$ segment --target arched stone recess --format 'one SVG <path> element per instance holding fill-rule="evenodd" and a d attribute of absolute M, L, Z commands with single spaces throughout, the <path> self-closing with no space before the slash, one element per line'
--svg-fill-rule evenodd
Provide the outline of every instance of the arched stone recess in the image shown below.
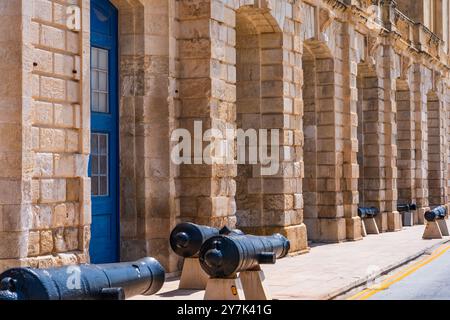
<path fill-rule="evenodd" d="M 273 18 L 267 14 L 267 10 L 244 6 L 236 11 L 236 126 L 247 134 L 245 141 L 238 141 L 238 153 L 245 153 L 245 158 L 238 162 L 236 181 L 236 207 L 237 227 L 250 233 L 260 232 L 261 227 L 265 226 L 270 212 L 274 210 L 285 210 L 284 195 L 272 195 L 266 194 L 264 187 L 272 188 L 264 182 L 272 177 L 261 175 L 261 165 L 258 153 L 258 140 L 260 143 L 260 130 L 271 129 L 271 118 L 277 115 L 275 107 L 282 108 L 277 112 L 283 112 L 283 54 L 282 47 L 283 35 Z M 272 189 L 272 193 L 277 192 L 276 187 Z"/>
<path fill-rule="evenodd" d="M 180 27 L 180 36 L 177 41 L 180 54 L 180 111 L 179 126 L 193 132 L 194 121 L 202 121 L 203 129 L 217 129 L 225 135 L 226 128 L 279 129 L 279 167 L 273 175 L 261 175 L 260 165 L 242 165 L 232 164 L 184 164 L 180 166 L 180 176 L 177 183 L 180 212 L 180 219 L 217 226 L 237 224 L 246 231 L 257 234 L 270 234 L 279 231 L 290 239 L 293 252 L 307 250 L 306 229 L 303 223 L 303 200 L 301 191 L 302 163 L 300 153 L 302 140 L 301 129 L 301 57 L 299 37 L 295 34 L 300 25 L 298 4 L 294 4 L 289 1 L 239 1 L 232 3 L 225 1 L 203 1 L 199 3 L 188 2 L 178 3 Z M 235 199 L 236 187 L 239 193 Z M 267 140 L 272 139 L 269 133 Z"/>
<path fill-rule="evenodd" d="M 397 167 L 396 160 L 397 156 L 396 139 L 397 134 L 395 88 L 397 75 L 395 73 L 395 56 L 392 46 L 369 36 L 368 41 L 368 58 L 358 65 L 358 78 L 357 82 L 358 92 L 358 161 L 360 174 L 358 183 L 359 197 L 359 205 L 363 207 L 374 206 L 380 210 L 380 214 L 376 218 L 380 231 L 399 231 L 401 227 L 400 216 L 396 209 L 397 201 Z"/>
<path fill-rule="evenodd" d="M 429 203 L 430 207 L 435 207 L 441 205 L 446 205 L 448 201 L 446 180 L 448 167 L 444 164 L 447 158 L 448 148 L 446 137 L 446 122 L 447 116 L 443 100 L 442 93 L 432 89 L 427 95 L 427 107 L 428 129 L 428 177 Z"/>
<path fill-rule="evenodd" d="M 342 133 L 342 88 L 338 85 L 336 77 L 337 62 L 326 42 L 310 39 L 304 41 L 303 60 L 302 62 L 305 82 L 303 88 L 304 114 L 303 124 L 304 138 L 304 151 L 305 173 L 304 182 L 305 222 L 308 228 L 309 240 L 325 242 L 338 242 L 346 239 L 346 225 L 344 217 L 343 196 L 340 185 L 342 174 L 342 154 L 343 150 Z"/>
<path fill-rule="evenodd" d="M 406 57 L 401 57 L 402 61 L 401 68 L 402 72 L 400 77 L 396 79 L 396 93 L 397 115 L 397 126 L 398 130 L 397 139 L 398 156 L 397 160 L 398 176 L 398 180 L 397 184 L 398 190 L 398 203 L 403 204 L 416 203 L 415 172 L 416 159 L 415 158 L 415 113 L 413 103 L 413 94 L 411 88 L 412 71 L 410 63 L 412 61 Z M 416 212 L 414 218 L 414 223 L 418 224 L 418 217 Z"/>
<path fill-rule="evenodd" d="M 372 206 L 376 207 L 381 211 L 377 222 L 381 231 L 387 231 L 387 215 L 385 214 L 384 195 L 383 191 L 385 188 L 385 172 L 383 169 L 384 159 L 384 138 L 381 125 L 384 117 L 384 102 L 382 98 L 383 93 L 382 88 L 382 83 L 374 65 L 362 62 L 358 66 L 358 77 L 357 81 L 358 95 L 358 153 L 357 157 L 359 166 L 359 178 L 358 182 L 359 202 L 359 207 L 368 207 Z"/>
<path fill-rule="evenodd" d="M 169 42 L 175 36 L 170 32 L 173 16 L 173 8 L 169 1 L 110 0 L 119 10 L 119 83 L 120 179 L 120 244 L 121 260 L 128 261 L 149 255 L 155 257 L 171 272 L 176 270 L 178 260 L 172 253 L 168 243 L 168 238 L 175 221 L 175 197 L 173 188 L 174 170 L 170 158 L 170 131 L 174 118 L 173 103 L 174 92 L 169 92 L 174 54 L 170 53 Z"/>
<path fill-rule="evenodd" d="M 309 239 L 313 232 L 315 241 L 335 242 L 361 239 L 360 219 L 357 215 L 357 203 L 358 195 L 356 185 L 358 176 L 356 158 L 356 99 L 352 85 L 356 83 L 355 76 L 357 71 L 352 59 L 356 56 L 351 25 L 339 20 L 330 8 L 317 1 L 303 2 L 302 8 L 303 20 L 301 35 L 304 40 L 304 71 L 309 73 L 303 77 L 308 80 L 304 86 L 305 105 L 305 189 L 310 188 L 309 196 L 307 213 L 305 218 L 309 215 L 307 220 Z M 312 130 L 315 126 L 314 121 L 325 130 Z M 308 117 L 307 108 L 312 112 L 313 117 Z M 309 137 L 306 132 L 308 125 Z"/>

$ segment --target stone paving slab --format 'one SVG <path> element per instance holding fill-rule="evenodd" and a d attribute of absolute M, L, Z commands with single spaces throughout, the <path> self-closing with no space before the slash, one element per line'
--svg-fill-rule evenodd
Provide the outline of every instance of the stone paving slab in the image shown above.
<path fill-rule="evenodd" d="M 422 240 L 422 234 L 425 226 L 404 227 L 402 231 L 366 236 L 363 241 L 348 242 L 336 244 L 312 244 L 310 253 L 281 259 L 274 265 L 262 265 L 266 278 L 266 283 L 274 299 L 331 299 L 352 289 L 363 284 L 369 280 L 417 258 L 439 244 L 450 241 L 450 237 L 434 240 Z M 174 279 L 166 281 L 162 290 L 157 294 L 149 297 L 141 296 L 134 297 L 133 299 L 157 300 L 161 299 L 180 300 L 203 300 L 204 291 L 177 290 L 179 279 Z"/>

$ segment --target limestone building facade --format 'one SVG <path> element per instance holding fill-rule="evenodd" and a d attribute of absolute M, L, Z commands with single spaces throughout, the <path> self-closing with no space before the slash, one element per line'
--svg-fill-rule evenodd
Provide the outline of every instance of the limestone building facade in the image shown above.
<path fill-rule="evenodd" d="M 358 206 L 376 206 L 381 210 L 376 222 L 384 233 L 402 229 L 396 203 L 418 203 L 414 222 L 421 225 L 426 208 L 449 203 L 450 94 L 449 0 L 30 0 L 7 0 L 0 3 L 0 270 L 15 266 L 45 267 L 73 263 L 133 260 L 149 254 L 160 260 L 170 273 L 179 269 L 179 259 L 171 252 L 168 242 L 169 231 L 181 220 L 216 226 L 231 225 L 256 234 L 282 233 L 291 240 L 292 252 L 308 253 L 308 241 L 333 242 L 362 240 Z M 175 129 L 183 128 L 192 133 L 200 120 L 203 129 L 279 129 L 279 170 L 273 175 L 262 175 L 259 164 L 175 163 L 170 158 L 177 141 L 170 139 Z M 205 143 L 193 137 L 193 143 Z"/>

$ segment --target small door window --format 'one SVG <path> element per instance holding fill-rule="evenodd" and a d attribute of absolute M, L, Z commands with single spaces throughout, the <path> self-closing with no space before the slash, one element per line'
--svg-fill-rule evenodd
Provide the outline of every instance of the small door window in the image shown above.
<path fill-rule="evenodd" d="M 108 100 L 109 99 L 108 94 L 109 89 L 108 78 L 108 50 L 92 47 L 91 52 L 91 111 L 96 112 L 109 113 Z"/>
<path fill-rule="evenodd" d="M 109 187 L 108 166 L 108 157 L 109 153 L 108 146 L 108 134 L 100 133 L 91 133 L 91 192 L 93 196 L 108 196 L 109 194 L 108 185 Z"/>

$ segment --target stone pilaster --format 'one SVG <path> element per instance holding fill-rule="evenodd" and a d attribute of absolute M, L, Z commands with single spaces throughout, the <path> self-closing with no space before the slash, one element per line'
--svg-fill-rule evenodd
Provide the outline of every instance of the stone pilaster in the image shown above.
<path fill-rule="evenodd" d="M 396 75 L 395 54 L 394 49 L 389 38 L 386 38 L 387 43 L 383 46 L 383 64 L 384 68 L 383 72 L 384 78 L 383 82 L 384 88 L 384 123 L 385 149 L 385 191 L 384 195 L 385 207 L 387 214 L 388 231 L 400 231 L 402 226 L 400 213 L 397 210 L 398 191 L 397 190 L 397 143 L 396 139 L 397 135 L 397 109 L 395 96 L 396 88 Z"/>
<path fill-rule="evenodd" d="M 412 65 L 413 71 L 413 78 L 412 82 L 413 100 L 416 121 L 415 128 L 415 133 L 416 167 L 415 178 L 416 197 L 418 208 L 418 223 L 422 224 L 424 220 L 423 216 L 425 212 L 429 208 L 428 193 L 428 123 L 426 107 L 427 109 L 427 93 L 431 87 L 431 71 L 420 64 L 416 63 Z"/>
<path fill-rule="evenodd" d="M 303 200 L 301 180 L 303 173 L 301 117 L 302 113 L 301 94 L 301 50 L 299 37 L 295 35 L 295 30 L 299 27 L 298 8 L 291 5 L 292 15 L 284 17 L 292 23 L 286 24 L 282 30 L 274 17 L 275 13 L 263 15 L 265 8 L 256 6 L 236 8 L 236 79 L 237 101 L 236 105 L 237 127 L 244 130 L 252 129 L 268 131 L 267 141 L 262 141 L 259 136 L 259 149 L 271 141 L 270 130 L 279 130 L 279 150 L 272 149 L 271 153 L 278 152 L 279 163 L 270 163 L 278 168 L 271 174 L 262 174 L 262 164 L 238 164 L 237 187 L 236 201 L 237 205 L 237 219 L 238 227 L 250 233 L 259 234 L 271 234 L 278 231 L 291 239 L 291 251 L 296 252 L 307 251 L 306 228 L 303 222 Z M 257 151 L 246 148 L 247 155 Z"/>
<path fill-rule="evenodd" d="M 192 147 L 199 145 L 202 151 L 206 145 L 202 142 L 204 130 L 217 129 L 225 134 L 224 128 L 234 128 L 236 94 L 235 79 L 234 75 L 236 54 L 234 33 L 235 23 L 234 13 L 230 8 L 225 9 L 223 2 L 203 1 L 179 3 L 179 32 L 177 43 L 180 56 L 179 63 L 181 71 L 178 79 L 180 111 L 178 121 L 179 127 L 188 130 L 192 137 Z M 182 164 L 176 183 L 180 214 L 180 220 L 187 221 L 219 227 L 227 225 L 233 228 L 236 222 L 235 215 L 235 202 L 234 198 L 236 187 L 234 179 L 236 172 L 236 165 L 205 164 L 201 156 L 191 154 L 192 164 Z M 195 136 L 194 121 L 200 121 L 203 129 L 198 131 L 199 136 Z"/>
<path fill-rule="evenodd" d="M 359 192 L 360 190 L 360 206 L 364 207 L 371 206 L 375 206 L 381 211 L 377 217 L 377 221 L 380 231 L 387 231 L 388 227 L 385 203 L 385 188 L 386 184 L 385 175 L 385 134 L 383 125 L 385 117 L 384 108 L 385 108 L 383 80 L 373 68 L 373 66 L 366 64 L 360 64 L 358 68 L 358 87 L 359 111 L 358 115 L 359 121 L 359 150 L 358 159 L 360 167 Z"/>
<path fill-rule="evenodd" d="M 21 33 L 21 27 L 23 23 L 23 32 L 30 32 L 30 25 L 31 7 L 25 4 L 26 12 L 22 12 L 22 1 L 15 0 L 7 3 L 2 8 L 2 18 L 0 24 L 0 41 L 1 51 L 0 70 L 5 76 L 0 85 L 0 114 L 2 115 L 0 123 L 0 133 L 2 137 L 0 141 L 0 236 L 0 272 L 9 267 L 22 265 L 28 254 L 28 246 L 30 242 L 29 231 L 29 217 L 31 213 L 31 181 L 30 172 L 32 168 L 29 163 L 31 146 L 30 105 L 30 92 L 31 78 L 29 72 L 31 66 L 26 66 L 22 58 L 25 53 L 28 58 L 30 54 L 30 46 L 24 44 L 29 41 L 26 34 Z M 28 94 L 23 93 L 24 87 Z"/>
<path fill-rule="evenodd" d="M 358 116 L 357 111 L 358 104 L 357 71 L 358 60 L 360 53 L 364 48 L 358 48 L 356 38 L 358 37 L 357 33 L 349 23 L 344 26 L 344 57 L 343 61 L 344 67 L 343 77 L 344 81 L 344 110 L 343 114 L 344 124 L 343 133 L 344 144 L 343 167 L 343 176 L 342 183 L 344 202 L 344 214 L 346 221 L 346 232 L 348 240 L 357 240 L 362 239 L 361 232 L 361 220 L 357 215 L 357 211 L 359 200 L 358 184 L 359 172 L 359 166 L 357 162 L 358 142 Z"/>
<path fill-rule="evenodd" d="M 396 87 L 397 119 L 398 134 L 397 137 L 398 157 L 397 161 L 398 173 L 398 200 L 400 204 L 416 203 L 415 188 L 415 114 L 412 102 L 413 98 L 409 85 L 406 79 L 398 79 Z"/>
<path fill-rule="evenodd" d="M 429 203 L 431 207 L 447 204 L 448 200 L 447 195 L 446 177 L 448 168 L 445 162 L 447 159 L 447 151 L 448 145 L 446 139 L 446 110 L 441 96 L 437 92 L 432 92 L 428 94 L 427 106 L 428 126 L 428 174 L 429 196 Z"/>
<path fill-rule="evenodd" d="M 315 122 L 311 122 L 313 118 L 305 118 L 305 162 L 310 157 L 315 157 L 316 164 L 315 179 L 311 176 L 312 172 L 306 169 L 305 176 L 309 178 L 309 187 L 313 186 L 315 191 L 308 194 L 314 199 L 304 200 L 309 202 L 314 201 L 315 205 L 305 215 L 310 239 L 327 242 L 338 242 L 346 239 L 346 222 L 344 216 L 343 194 L 341 188 L 342 166 L 344 146 L 342 139 L 342 134 L 344 125 L 343 112 L 343 100 L 342 83 L 337 84 L 335 75 L 336 71 L 341 73 L 342 61 L 336 62 L 335 58 L 321 56 L 317 54 L 323 45 L 319 43 L 307 43 L 315 55 L 314 66 L 315 74 L 306 74 L 304 79 L 316 79 L 316 85 L 312 88 L 306 90 L 305 95 L 310 90 L 315 90 Z"/>

